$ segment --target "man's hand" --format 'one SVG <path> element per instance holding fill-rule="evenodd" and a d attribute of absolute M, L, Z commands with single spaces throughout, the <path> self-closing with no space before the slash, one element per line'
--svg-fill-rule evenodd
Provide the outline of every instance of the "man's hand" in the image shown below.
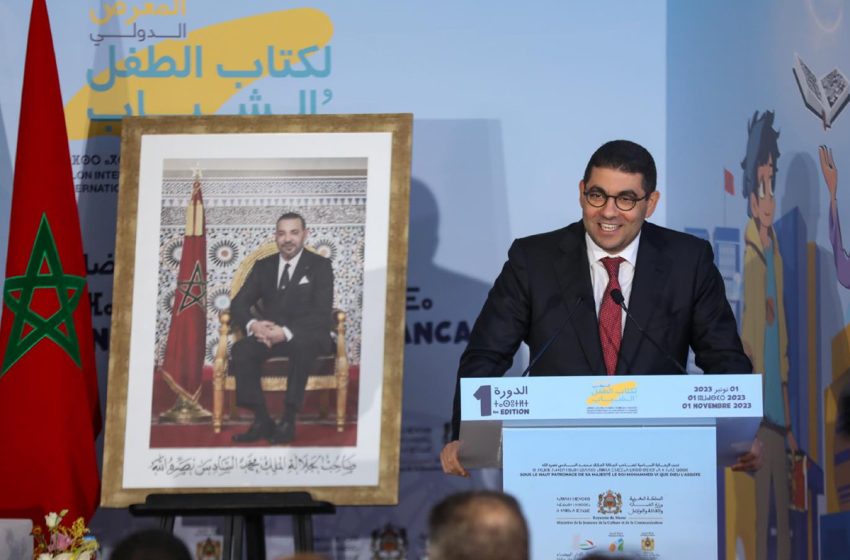
<path fill-rule="evenodd" d="M 458 457 L 458 453 L 462 442 L 458 440 L 454 440 L 445 445 L 440 454 L 441 463 L 444 473 L 466 477 L 469 477 L 469 473 L 463 467 Z"/>
<path fill-rule="evenodd" d="M 734 471 L 754 472 L 761 468 L 763 460 L 763 447 L 761 442 L 756 436 L 749 451 L 739 457 L 737 463 L 730 468 Z"/>
<path fill-rule="evenodd" d="M 819 147 L 819 157 L 822 171 L 830 196 L 831 203 L 834 203 L 837 193 L 837 181 L 838 183 L 837 169 L 834 162 L 831 149 L 824 145 Z"/>
<path fill-rule="evenodd" d="M 285 342 L 288 340 L 284 330 L 280 325 L 274 325 L 267 330 L 267 340 L 269 341 L 270 345 Z"/>
<path fill-rule="evenodd" d="M 251 334 L 260 342 L 270 347 L 274 344 L 281 342 L 285 342 L 287 338 L 282 328 L 271 321 L 263 320 L 257 320 L 251 324 Z"/>

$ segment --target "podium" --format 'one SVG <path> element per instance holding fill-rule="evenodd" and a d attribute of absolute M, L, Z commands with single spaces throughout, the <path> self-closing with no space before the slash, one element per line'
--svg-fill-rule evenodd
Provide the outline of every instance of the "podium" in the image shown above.
<path fill-rule="evenodd" d="M 739 455 L 749 450 L 762 418 L 762 376 L 753 374 L 729 375 L 673 375 L 468 378 L 461 380 L 461 462 L 468 467 L 502 466 L 504 490 L 519 499 L 531 530 L 531 549 L 534 560 L 578 558 L 591 552 L 623 552 L 660 560 L 676 558 L 718 558 L 718 520 L 717 467 L 733 465 Z"/>

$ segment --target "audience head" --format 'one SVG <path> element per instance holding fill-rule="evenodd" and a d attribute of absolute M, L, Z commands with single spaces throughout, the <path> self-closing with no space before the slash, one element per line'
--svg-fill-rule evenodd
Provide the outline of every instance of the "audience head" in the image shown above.
<path fill-rule="evenodd" d="M 148 529 L 133 534 L 127 537 L 120 542 L 110 556 L 110 560 L 192 560 L 191 554 L 184 543 L 177 537 L 166 531 L 158 529 Z"/>
<path fill-rule="evenodd" d="M 504 493 L 491 491 L 471 491 L 451 495 L 436 505 L 431 512 L 429 519 L 429 535 L 428 554 L 429 560 L 527 560 L 529 556 L 529 537 L 527 525 L 518 502 L 512 497 Z"/>

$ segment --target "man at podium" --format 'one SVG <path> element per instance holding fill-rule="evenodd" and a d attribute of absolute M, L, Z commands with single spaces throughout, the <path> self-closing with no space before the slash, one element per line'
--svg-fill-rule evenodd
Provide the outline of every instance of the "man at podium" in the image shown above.
<path fill-rule="evenodd" d="M 453 438 L 440 453 L 445 473 L 468 476 L 458 457 L 460 414 L 459 395 L 460 377 L 500 377 L 507 371 L 521 342 L 527 342 L 530 352 L 529 375 L 629 375 L 684 372 L 689 348 L 694 350 L 696 364 L 706 373 L 751 373 L 753 365 L 744 353 L 734 316 L 726 298 L 723 279 L 715 265 L 711 245 L 703 240 L 646 222 L 656 208 L 660 195 L 656 190 L 656 169 L 653 157 L 644 147 L 624 139 L 606 143 L 594 152 L 577 187 L 583 219 L 558 230 L 515 240 L 472 330 L 468 344 L 460 360 L 452 420 Z M 733 468 L 737 470 L 756 470 L 761 464 L 761 446 L 757 440 Z"/>

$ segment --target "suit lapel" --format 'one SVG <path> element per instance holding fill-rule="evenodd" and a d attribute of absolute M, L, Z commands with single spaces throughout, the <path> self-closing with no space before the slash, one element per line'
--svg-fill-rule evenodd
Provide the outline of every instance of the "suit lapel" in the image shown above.
<path fill-rule="evenodd" d="M 640 366 L 640 350 L 644 337 L 634 323 L 637 322 L 643 329 L 647 328 L 658 305 L 673 263 L 663 252 L 663 240 L 651 224 L 645 224 L 642 231 L 635 269 L 635 273 L 628 308 L 634 321 L 627 318 L 615 374 L 631 374 L 637 371 L 644 373 L 653 373 L 655 372 L 643 371 L 646 367 Z M 648 348 L 644 345 L 644 352 Z"/>
<path fill-rule="evenodd" d="M 561 255 L 554 262 L 555 272 L 568 313 L 572 310 L 581 297 L 578 308 L 574 310 L 571 320 L 586 361 L 590 369 L 587 374 L 594 374 L 604 371 L 601 347 L 598 334 L 598 327 L 586 247 L 584 237 L 585 232 L 582 224 L 579 222 L 568 227 L 567 232 L 559 244 Z"/>
<path fill-rule="evenodd" d="M 263 293 L 269 296 L 277 293 L 278 280 L 277 276 L 280 257 L 277 253 L 270 258 L 258 262 L 255 266 L 259 267 L 263 267 L 258 270 L 262 275 L 264 284 Z"/>
<path fill-rule="evenodd" d="M 293 272 L 290 283 L 290 286 L 297 286 L 301 279 L 305 277 L 310 267 L 310 261 L 307 249 L 304 249 L 298 262 L 297 266 Z"/>

